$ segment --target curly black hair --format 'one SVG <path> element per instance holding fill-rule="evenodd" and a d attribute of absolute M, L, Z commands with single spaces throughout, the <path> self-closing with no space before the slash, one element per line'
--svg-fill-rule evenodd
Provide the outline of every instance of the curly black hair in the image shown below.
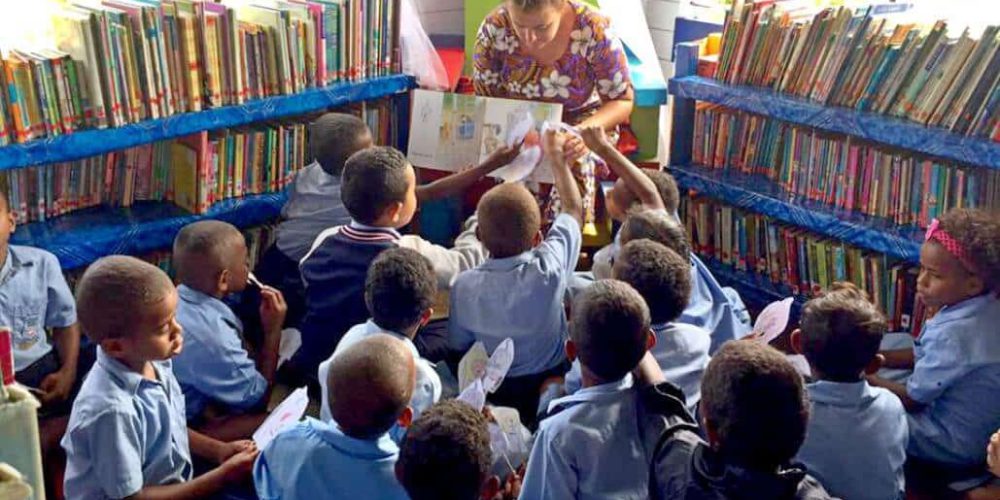
<path fill-rule="evenodd" d="M 659 324 L 676 320 L 688 305 L 691 292 L 691 274 L 689 261 L 663 245 L 647 239 L 632 240 L 623 246 L 614 262 L 613 277 L 629 284 L 644 298 L 649 309 L 652 323 Z"/>
<path fill-rule="evenodd" d="M 372 263 L 368 269 L 364 292 L 365 303 L 376 325 L 382 328 L 398 332 L 414 326 L 420 319 L 422 314 L 433 305 L 437 288 L 434 270 L 429 260 L 418 252 L 408 248 L 393 248 L 381 252 Z"/>
<path fill-rule="evenodd" d="M 573 304 L 570 326 L 570 337 L 576 345 L 580 363 L 602 380 L 608 382 L 620 379 L 636 367 L 646 351 L 648 336 L 650 329 L 650 317 L 648 307 L 640 294 L 628 284 L 618 280 L 609 279 L 595 282 L 578 295 Z"/>
<path fill-rule="evenodd" d="M 624 245 L 631 241 L 641 239 L 648 239 L 670 248 L 680 256 L 685 257 L 691 255 L 691 246 L 686 232 L 683 226 L 671 216 L 655 210 L 647 210 L 630 214 L 620 230 L 620 244 Z"/>
<path fill-rule="evenodd" d="M 376 146 L 355 152 L 346 162 L 342 176 L 341 198 L 344 205 L 353 219 L 363 224 L 370 224 L 377 220 L 392 203 L 403 202 L 410 187 L 407 171 L 412 169 L 404 155 L 399 151 L 391 147 Z"/>
<path fill-rule="evenodd" d="M 416 419 L 408 430 L 401 446 L 397 466 L 397 476 L 412 500 L 474 500 L 478 498 L 492 463 L 489 433 L 485 417 L 467 404 L 454 399 L 441 401 L 425 411 Z"/>
<path fill-rule="evenodd" d="M 877 354 L 883 337 L 888 327 L 886 318 L 861 290 L 851 283 L 835 283 L 831 290 L 809 301 L 803 309 L 800 320 L 800 328 L 803 354 L 824 380 L 847 383 L 859 381 L 863 371 Z"/>
<path fill-rule="evenodd" d="M 972 270 L 983 280 L 986 289 L 996 294 L 1000 293 L 1000 212 L 981 209 L 958 208 L 950 210 L 939 217 L 940 229 L 945 231 L 959 242 L 964 248 L 976 269 Z"/>

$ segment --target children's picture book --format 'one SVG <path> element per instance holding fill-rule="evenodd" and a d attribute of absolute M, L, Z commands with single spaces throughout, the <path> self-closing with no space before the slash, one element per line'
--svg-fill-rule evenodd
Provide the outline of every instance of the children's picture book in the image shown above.
<path fill-rule="evenodd" d="M 561 121 L 562 108 L 561 104 L 485 97 L 421 90 L 416 90 L 413 95 L 408 158 L 413 166 L 454 172 L 480 163 L 501 146 L 522 144 L 521 154 L 511 164 L 492 173 L 491 176 L 510 182 L 524 180 L 553 183 L 551 171 L 543 160 L 541 152 L 541 133 L 544 122 L 557 123 Z"/>
<path fill-rule="evenodd" d="M 291 426 L 300 420 L 305 413 L 309 402 L 308 394 L 305 386 L 295 390 L 272 411 L 268 417 L 254 433 L 252 439 L 257 445 L 258 449 L 263 449 L 273 440 L 276 435 L 286 428 Z"/>

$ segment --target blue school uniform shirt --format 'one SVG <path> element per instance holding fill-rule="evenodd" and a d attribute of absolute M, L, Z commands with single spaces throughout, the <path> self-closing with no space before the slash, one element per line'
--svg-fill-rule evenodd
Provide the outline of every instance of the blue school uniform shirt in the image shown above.
<path fill-rule="evenodd" d="M 416 369 L 416 382 L 410 403 L 414 421 L 423 412 L 439 400 L 442 392 L 442 385 L 440 377 L 428 360 L 421 358 L 412 340 L 404 335 L 381 328 L 370 319 L 366 322 L 352 327 L 341 340 L 332 356 L 319 365 L 318 376 L 321 397 L 320 416 L 324 422 L 332 422 L 332 416 L 329 409 L 327 378 L 329 371 L 330 364 L 335 356 L 349 346 L 371 336 L 379 334 L 388 334 L 401 340 L 410 350 L 415 359 Z M 405 435 L 405 429 L 396 425 L 389 431 L 392 438 L 399 444 Z"/>
<path fill-rule="evenodd" d="M 984 448 L 993 432 L 1000 427 L 1000 323 L 1000 301 L 990 293 L 945 307 L 925 323 L 924 330 L 914 344 L 915 366 L 906 386 L 909 397 L 927 406 L 908 415 L 910 435 L 908 453 L 923 459 L 958 466 L 984 463 Z"/>
<path fill-rule="evenodd" d="M 11 328 L 15 372 L 23 370 L 52 350 L 45 328 L 62 328 L 71 326 L 77 322 L 74 296 L 68 288 L 56 256 L 44 250 L 27 246 L 10 245 L 0 273 L 0 324 Z"/>
<path fill-rule="evenodd" d="M 450 296 L 449 342 L 452 349 L 465 352 L 477 341 L 482 341 L 487 351 L 492 353 L 505 338 L 512 338 L 515 346 L 513 363 L 507 377 L 515 377 L 544 372 L 565 360 L 563 343 L 568 330 L 563 301 L 569 280 L 577 263 L 582 239 L 579 223 L 571 215 L 561 214 L 556 217 L 543 242 L 536 248 L 513 257 L 487 260 L 477 268 L 462 273 L 455 279 Z"/>
<path fill-rule="evenodd" d="M 902 499 L 904 494 L 904 467 L 908 434 L 905 409 L 897 396 L 885 389 L 872 387 L 864 380 L 851 383 L 841 383 L 820 380 L 807 385 L 811 408 L 806 437 L 797 457 L 833 496 L 849 499 L 871 500 Z"/>
<path fill-rule="evenodd" d="M 190 481 L 193 471 L 189 447 L 183 395 L 172 371 L 170 361 L 152 361 L 157 381 L 147 379 L 106 354 L 98 346 L 96 361 L 86 378 L 74 403 L 66 432 L 61 442 L 67 456 L 64 489 L 69 500 L 84 499 L 123 498 L 134 494 L 145 487 Z"/>
<path fill-rule="evenodd" d="M 232 409 L 245 410 L 255 406 L 261 401 L 268 387 L 267 381 L 260 373 L 241 342 L 242 323 L 228 306 L 220 300 L 181 284 L 178 288 L 179 299 L 175 317 L 183 329 L 185 344 L 183 350 L 173 360 L 173 370 L 185 396 L 188 420 L 195 418 L 203 412 L 207 404 L 214 401 Z"/>
<path fill-rule="evenodd" d="M 582 389 L 574 394 L 557 399 L 550 404 L 550 416 L 541 422 L 532 449 L 520 496 L 524 499 L 647 499 L 649 468 L 639 434 L 636 410 L 637 393 L 633 389 L 631 374 L 618 381 Z"/>
<path fill-rule="evenodd" d="M 662 371 L 666 380 L 678 386 L 684 394 L 687 408 L 693 415 L 701 396 L 701 379 L 710 360 L 709 349 L 711 341 L 709 333 L 702 328 L 680 323 L 661 323 L 652 326 L 657 342 L 651 351 Z M 582 386 L 580 363 L 577 359 L 573 364 L 570 372 L 566 375 L 564 389 L 567 394 L 572 394 L 578 391 Z"/>
<path fill-rule="evenodd" d="M 279 433 L 260 453 L 253 467 L 253 478 L 257 494 L 261 500 L 282 499 L 336 499 L 351 500 L 356 499 L 407 500 L 408 496 L 395 477 L 394 470 L 399 450 L 396 444 L 386 435 L 370 440 L 355 439 L 344 434 L 336 425 L 309 418 Z"/>
<path fill-rule="evenodd" d="M 282 210 L 283 221 L 278 225 L 276 243 L 279 250 L 292 260 L 299 262 L 309 250 L 318 235 L 326 229 L 350 223 L 350 216 L 342 202 L 340 193 L 341 187 L 341 177 L 326 173 L 316 161 L 296 172 L 294 180 L 288 189 L 288 200 Z"/>

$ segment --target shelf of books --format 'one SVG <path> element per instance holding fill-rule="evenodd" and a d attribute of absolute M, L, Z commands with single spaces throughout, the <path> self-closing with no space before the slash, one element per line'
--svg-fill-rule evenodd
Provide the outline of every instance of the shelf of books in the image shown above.
<path fill-rule="evenodd" d="M 923 230 L 935 216 L 955 207 L 1000 207 L 1000 27 L 990 25 L 976 39 L 966 30 L 955 36 L 942 21 L 924 29 L 874 14 L 871 9 L 829 8 L 807 17 L 796 11 L 783 11 L 781 3 L 748 3 L 727 14 L 717 54 L 705 54 L 700 43 L 679 44 L 676 53 L 676 76 L 668 85 L 675 99 L 670 170 L 689 195 L 685 202 L 688 227 L 699 251 L 724 283 L 737 287 L 754 307 L 780 296 L 795 295 L 800 301 L 843 279 L 863 286 L 886 312 L 895 328 L 905 329 L 919 324 L 922 309 L 912 300 Z"/>
<path fill-rule="evenodd" d="M 319 113 L 336 108 L 365 117 L 378 143 L 399 146 L 405 142 L 408 107 L 404 95 L 416 85 L 412 77 L 400 74 L 399 0 L 219 1 L 169 0 L 104 0 L 56 7 L 51 19 L 52 40 L 32 40 L 33 47 L 0 47 L 0 189 L 5 189 L 19 224 L 11 242 L 42 247 L 57 255 L 64 269 L 77 269 L 108 253 L 151 255 L 169 246 L 178 228 L 202 217 L 226 220 L 244 229 L 275 221 L 285 200 L 284 189 L 307 160 L 307 123 Z"/>

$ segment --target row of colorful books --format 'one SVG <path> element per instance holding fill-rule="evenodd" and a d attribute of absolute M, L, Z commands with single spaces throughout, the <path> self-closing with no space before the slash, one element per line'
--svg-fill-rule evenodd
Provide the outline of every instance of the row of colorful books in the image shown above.
<path fill-rule="evenodd" d="M 740 271 L 754 274 L 779 289 L 795 295 L 814 296 L 837 282 L 852 282 L 867 292 L 879 308 L 886 313 L 893 331 L 907 330 L 914 326 L 915 286 L 917 270 L 902 263 L 896 263 L 880 254 L 875 254 L 796 228 L 778 224 L 764 216 L 743 211 L 703 197 L 682 199 L 681 211 L 694 248 L 697 253 Z"/>
<path fill-rule="evenodd" d="M 59 40 L 54 48 L 4 51 L 0 78 L 0 145 L 71 133 L 79 129 L 112 127 L 213 107 L 238 104 L 272 95 L 291 94 L 345 80 L 356 80 L 398 72 L 398 0 L 256 0 L 252 3 L 234 0 L 107 0 L 64 7 L 53 19 Z"/>
<path fill-rule="evenodd" d="M 945 21 L 938 21 L 927 31 L 913 24 L 892 24 L 887 17 L 874 15 L 871 7 L 857 11 L 844 7 L 822 10 L 812 18 L 798 19 L 783 9 L 782 3 L 748 2 L 727 14 L 714 78 L 727 83 L 759 86 L 829 104 L 903 117 L 924 124 L 945 128 L 960 134 L 1000 140 L 1000 26 L 988 26 L 977 40 L 966 30 L 957 36 L 948 32 Z"/>
<path fill-rule="evenodd" d="M 839 208 L 885 218 L 899 224 L 916 224 L 924 228 L 936 217 L 951 208 L 1000 207 L 1000 171 L 961 165 L 874 144 L 849 136 L 827 133 L 708 103 L 698 103 L 696 107 L 692 159 L 698 165 L 762 175 L 776 182 L 789 193 Z"/>

